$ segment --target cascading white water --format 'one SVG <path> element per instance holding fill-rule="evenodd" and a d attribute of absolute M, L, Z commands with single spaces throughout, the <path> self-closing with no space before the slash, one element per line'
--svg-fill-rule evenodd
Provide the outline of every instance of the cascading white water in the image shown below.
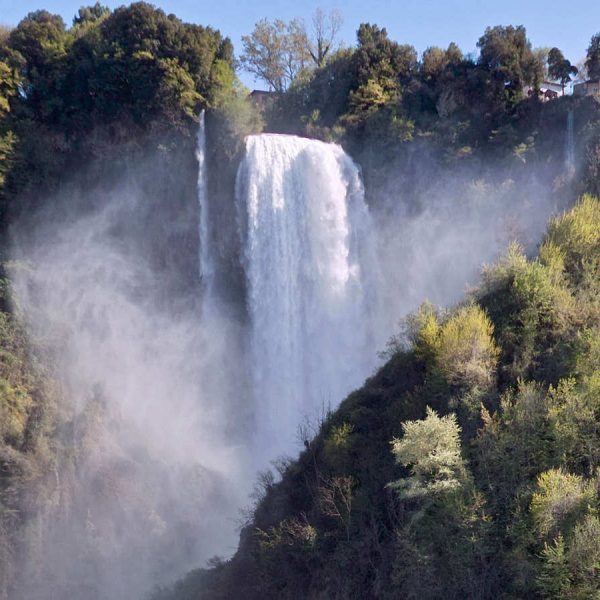
<path fill-rule="evenodd" d="M 255 389 L 257 426 L 261 440 L 275 453 L 291 449 L 297 440 L 297 428 L 304 417 L 313 417 L 323 408 L 337 403 L 369 374 L 374 364 L 374 341 L 369 339 L 372 303 L 368 296 L 375 287 L 364 283 L 374 272 L 371 223 L 357 167 L 338 145 L 286 135 L 263 134 L 249 137 L 237 180 L 237 200 L 240 213 L 248 291 L 247 307 L 250 319 L 251 366 Z"/>
<path fill-rule="evenodd" d="M 573 110 L 569 110 L 567 114 L 566 142 L 565 155 L 565 164 L 568 175 L 573 176 L 575 169 L 575 153 L 574 130 L 574 115 Z"/>
<path fill-rule="evenodd" d="M 210 217 L 208 201 L 208 190 L 206 166 L 206 144 L 205 111 L 201 111 L 199 119 L 199 124 L 197 136 L 196 157 L 198 164 L 198 181 L 197 185 L 199 209 L 200 263 L 200 274 L 208 296 L 209 296 L 214 274 L 214 264 L 210 242 L 209 221 Z"/>

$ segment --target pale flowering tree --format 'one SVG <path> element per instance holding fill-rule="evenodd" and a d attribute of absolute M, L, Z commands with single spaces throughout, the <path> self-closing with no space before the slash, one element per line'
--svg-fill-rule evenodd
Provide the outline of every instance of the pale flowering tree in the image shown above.
<path fill-rule="evenodd" d="M 392 483 L 391 487 L 397 489 L 403 498 L 423 498 L 435 496 L 440 493 L 453 491 L 460 488 L 465 479 L 465 468 L 460 449 L 460 429 L 453 413 L 440 418 L 435 411 L 428 407 L 426 419 L 421 420 L 407 421 L 402 424 L 403 436 L 392 441 L 392 450 L 397 462 L 410 470 L 410 476 Z"/>

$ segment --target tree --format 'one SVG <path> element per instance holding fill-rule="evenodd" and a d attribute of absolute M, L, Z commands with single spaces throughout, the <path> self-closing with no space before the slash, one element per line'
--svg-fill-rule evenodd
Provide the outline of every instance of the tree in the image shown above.
<path fill-rule="evenodd" d="M 536 534 L 543 540 L 553 539 L 561 533 L 569 534 L 575 525 L 588 511 L 594 500 L 595 492 L 593 483 L 586 482 L 582 477 L 568 473 L 558 469 L 553 469 L 541 473 L 537 480 L 537 488 L 532 497 L 530 509 Z"/>
<path fill-rule="evenodd" d="M 421 72 L 425 80 L 429 81 L 437 79 L 443 72 L 448 64 L 447 53 L 441 48 L 437 47 L 428 47 L 423 54 L 421 62 Z"/>
<path fill-rule="evenodd" d="M 333 127 L 339 117 L 347 110 L 349 93 L 357 86 L 354 64 L 353 53 L 352 49 L 341 49 L 329 54 L 324 66 L 314 70 L 310 79 L 303 81 L 303 86 L 295 86 L 294 90 L 295 94 L 289 94 L 288 99 L 293 100 L 297 99 L 301 106 L 311 106 L 311 113 L 318 117 L 319 124 L 329 127 Z"/>
<path fill-rule="evenodd" d="M 553 426 L 557 449 L 560 454 L 562 462 L 577 472 L 593 476 L 600 463 L 600 423 L 597 417 L 600 407 L 600 402 L 597 395 L 597 387 L 593 377 L 583 377 L 583 381 L 578 385 L 574 378 L 562 379 L 556 387 L 551 387 L 548 395 L 549 413 Z M 593 332 L 594 340 L 598 332 Z M 589 337 L 584 334 L 581 338 Z"/>
<path fill-rule="evenodd" d="M 504 366 L 499 375 L 515 383 L 520 378 L 536 378 L 556 383 L 566 372 L 570 356 L 568 352 L 569 342 L 565 335 L 573 310 L 573 298 L 558 279 L 556 267 L 551 267 L 538 260 L 528 261 L 518 245 L 512 244 L 503 259 L 493 266 L 484 268 L 482 276 L 482 285 L 477 293 L 479 302 L 485 309 L 494 324 Z"/>
<path fill-rule="evenodd" d="M 523 26 L 497 26 L 487 28 L 477 44 L 480 50 L 479 65 L 490 73 L 493 86 L 497 95 L 504 98 L 510 106 L 520 100 L 524 85 L 538 85 L 542 76 L 541 67 L 535 57 Z"/>
<path fill-rule="evenodd" d="M 586 63 L 586 58 L 584 57 L 577 61 L 575 65 L 578 70 L 578 73 L 575 79 L 576 82 L 584 82 L 589 78 Z"/>
<path fill-rule="evenodd" d="M 312 35 L 309 40 L 309 52 L 313 61 L 317 67 L 323 67 L 327 58 L 335 48 L 335 40 L 342 24 L 342 17 L 339 11 L 333 10 L 327 14 L 319 7 L 315 12 L 312 18 Z"/>
<path fill-rule="evenodd" d="M 5 44 L 8 40 L 11 31 L 10 27 L 3 24 L 0 24 L 0 45 Z"/>
<path fill-rule="evenodd" d="M 392 440 L 392 451 L 398 463 L 410 469 L 409 477 L 394 482 L 391 486 L 399 490 L 404 498 L 428 497 L 460 488 L 465 477 L 465 468 L 460 450 L 460 430 L 454 413 L 440 418 L 435 411 L 428 407 L 425 420 L 406 421 L 402 424 L 403 438 Z"/>
<path fill-rule="evenodd" d="M 385 29 L 368 23 L 364 23 L 359 26 L 357 34 L 358 46 L 352 57 L 352 68 L 355 74 L 354 84 L 348 95 L 348 111 L 341 117 L 340 122 L 359 137 L 368 138 L 381 146 L 395 148 L 397 144 L 411 139 L 413 131 L 413 123 L 406 116 L 402 101 L 403 90 L 408 86 L 417 70 L 417 54 L 412 46 L 402 45 L 390 40 Z"/>
<path fill-rule="evenodd" d="M 286 25 L 286 34 L 284 38 L 283 55 L 283 59 L 285 78 L 290 84 L 295 81 L 296 77 L 306 68 L 310 60 L 309 43 L 304 25 L 299 19 L 294 19 Z"/>
<path fill-rule="evenodd" d="M 594 511 L 590 511 L 575 525 L 574 529 L 568 537 L 559 532 L 552 544 L 545 543 L 541 553 L 542 563 L 537 582 L 543 597 L 552 600 L 563 600 L 597 598 L 600 591 L 600 522 Z"/>
<path fill-rule="evenodd" d="M 569 62 L 558 48 L 554 47 L 549 51 L 547 60 L 548 66 L 548 73 L 551 78 L 560 82 L 562 87 L 562 93 L 564 96 L 564 91 L 565 85 L 571 81 L 571 77 L 578 75 L 578 69 Z"/>
<path fill-rule="evenodd" d="M 82 131 L 94 126 L 94 120 L 103 124 L 128 115 L 139 124 L 161 115 L 167 123 L 176 124 L 197 113 L 199 106 L 214 105 L 214 95 L 222 95 L 222 88 L 233 76 L 233 59 L 230 41 L 212 29 L 184 23 L 144 2 L 137 2 L 129 6 L 119 8 L 107 15 L 100 5 L 80 10 L 80 21 L 74 27 L 78 35 L 67 57 L 68 68 L 62 93 L 67 99 L 71 113 L 66 121 L 71 130 Z"/>
<path fill-rule="evenodd" d="M 600 591 L 600 520 L 593 510 L 576 525 L 571 541 L 569 554 L 572 576 L 577 592 L 570 597 L 574 598 L 598 598 Z"/>
<path fill-rule="evenodd" d="M 80 8 L 73 20 L 73 25 L 79 25 L 85 23 L 90 23 L 102 18 L 110 14 L 110 9 L 100 4 L 100 2 L 96 2 L 93 6 L 84 7 Z"/>
<path fill-rule="evenodd" d="M 11 110 L 11 99 L 17 95 L 19 80 L 16 72 L 6 63 L 0 60 L 0 192 L 5 182 L 5 178 L 11 166 L 13 150 L 16 140 L 15 133 L 11 130 L 9 120 L 9 114 Z"/>
<path fill-rule="evenodd" d="M 240 58 L 242 64 L 248 71 L 264 81 L 276 92 L 284 92 L 291 84 L 311 59 L 309 51 L 309 44 L 304 26 L 300 21 L 295 19 L 288 23 L 278 20 L 271 22 L 266 18 L 259 21 L 250 35 L 242 37 L 244 51 Z"/>
<path fill-rule="evenodd" d="M 367 23 L 362 23 L 359 27 L 357 34 L 358 42 L 358 47 L 355 54 L 357 65 L 359 84 L 365 83 L 370 79 L 395 81 L 401 84 L 407 83 L 417 70 L 417 53 L 411 45 L 402 45 L 389 39 L 386 29 Z"/>
<path fill-rule="evenodd" d="M 541 79 L 546 80 L 549 78 L 548 69 L 548 56 L 551 48 L 545 47 L 534 48 L 533 52 L 535 59 L 539 66 L 540 71 Z"/>
<path fill-rule="evenodd" d="M 585 63 L 589 78 L 593 80 L 600 79 L 600 33 L 597 33 L 592 37 L 587 51 L 587 55 Z"/>
<path fill-rule="evenodd" d="M 598 283 L 600 272 L 600 201 L 594 197 L 587 194 L 581 198 L 573 209 L 552 219 L 550 223 L 539 255 L 544 263 L 550 264 L 550 255 L 558 255 L 559 260 L 555 261 L 555 267 L 564 270 L 571 284 L 579 285 L 584 284 L 596 290 L 600 289 Z"/>
<path fill-rule="evenodd" d="M 244 51 L 240 58 L 242 65 L 258 78 L 264 80 L 275 92 L 285 92 L 301 73 L 312 63 L 318 68 L 324 68 L 327 58 L 335 51 L 335 40 L 342 23 L 340 12 L 334 10 L 327 14 L 321 9 L 317 9 L 312 18 L 310 34 L 303 21 L 295 18 L 287 23 L 281 20 L 270 21 L 265 18 L 259 21 L 250 35 L 242 37 Z"/>
<path fill-rule="evenodd" d="M 541 555 L 543 561 L 540 574 L 537 580 L 538 585 L 544 597 L 550 600 L 566 600 L 570 599 L 571 573 L 563 535 L 559 534 L 552 544 L 545 543 Z"/>
<path fill-rule="evenodd" d="M 457 65 L 464 61 L 464 56 L 462 52 L 456 43 L 451 42 L 448 47 L 446 51 L 447 61 L 448 59 L 449 64 L 453 65 Z"/>
<path fill-rule="evenodd" d="M 464 390 L 475 389 L 486 390 L 494 383 L 497 358 L 499 353 L 493 338 L 494 327 L 490 320 L 482 309 L 476 303 L 458 309 L 443 325 L 440 330 L 436 345 L 435 353 L 437 365 L 447 382 Z"/>
<path fill-rule="evenodd" d="M 499 410 L 491 416 L 486 410 L 482 411 L 483 426 L 478 433 L 476 443 L 478 449 L 477 468 L 477 478 L 489 491 L 493 490 L 490 501 L 499 520 L 505 522 L 521 498 L 523 489 L 532 484 L 541 471 L 548 469 L 554 464 L 554 450 L 551 425 L 548 418 L 546 405 L 545 390 L 534 382 L 525 383 L 521 381 L 517 389 L 507 391 L 501 400 Z"/>
<path fill-rule="evenodd" d="M 43 9 L 27 15 L 10 34 L 8 40 L 10 47 L 18 53 L 21 73 L 23 78 L 22 87 L 28 108 L 38 119 L 58 120 L 63 110 L 64 100 L 60 93 L 61 83 L 65 79 L 64 62 L 71 41 L 65 29 L 65 24 L 60 16 L 51 14 Z"/>
<path fill-rule="evenodd" d="M 420 100 L 416 106 L 419 112 L 429 112 L 446 117 L 458 107 L 458 102 L 462 95 L 457 84 L 457 77 L 458 71 L 464 62 L 464 58 L 461 51 L 455 44 L 451 43 L 446 50 L 439 47 L 430 47 L 425 50 L 422 56 L 420 66 L 420 84 L 417 95 Z"/>
<path fill-rule="evenodd" d="M 407 337 L 416 356 L 427 363 L 429 391 L 431 397 L 450 392 L 454 395 L 453 406 L 457 408 L 459 420 L 464 433 L 471 434 L 470 430 L 479 416 L 481 402 L 493 387 L 496 381 L 496 369 L 499 351 L 494 341 L 494 326 L 482 308 L 475 303 L 460 307 L 440 319 L 431 305 L 425 304 L 415 314 L 408 317 L 405 323 Z"/>
<path fill-rule="evenodd" d="M 351 476 L 345 476 L 343 477 L 332 477 L 328 479 L 324 479 L 318 489 L 318 500 L 320 508 L 323 514 L 340 521 L 345 531 L 347 541 L 350 540 L 352 508 L 353 494 L 353 489 L 356 483 Z"/>

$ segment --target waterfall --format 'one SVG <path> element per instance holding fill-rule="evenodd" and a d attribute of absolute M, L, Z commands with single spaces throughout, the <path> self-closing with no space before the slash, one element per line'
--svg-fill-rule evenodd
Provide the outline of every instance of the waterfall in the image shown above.
<path fill-rule="evenodd" d="M 565 164 L 568 175 L 573 176 L 575 169 L 575 153 L 574 130 L 574 115 L 573 110 L 569 110 L 567 114 L 566 142 L 565 153 Z"/>
<path fill-rule="evenodd" d="M 196 156 L 198 167 L 198 175 L 197 192 L 199 207 L 199 222 L 200 254 L 199 258 L 200 268 L 200 275 L 208 295 L 212 286 L 212 282 L 214 275 L 214 263 L 212 253 L 212 248 L 210 242 L 209 223 L 210 216 L 209 212 L 207 180 L 206 161 L 206 141 L 205 118 L 205 111 L 200 112 L 198 132 L 197 135 Z"/>
<path fill-rule="evenodd" d="M 246 151 L 238 172 L 236 190 L 248 291 L 247 306 L 250 322 L 250 347 L 258 436 L 272 453 L 292 449 L 297 441 L 297 429 L 304 417 L 317 418 L 323 409 L 339 403 L 347 393 L 359 386 L 374 366 L 374 342 L 369 339 L 373 299 L 368 296 L 375 287 L 364 281 L 374 275 L 373 238 L 370 216 L 364 201 L 364 192 L 357 167 L 338 145 L 286 135 L 263 134 L 247 138 Z"/>

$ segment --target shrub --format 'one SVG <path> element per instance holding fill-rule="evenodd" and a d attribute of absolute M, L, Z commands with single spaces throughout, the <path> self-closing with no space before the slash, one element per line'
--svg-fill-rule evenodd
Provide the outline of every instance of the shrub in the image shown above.
<path fill-rule="evenodd" d="M 552 220 L 540 251 L 540 258 L 546 264 L 558 264 L 557 256 L 562 256 L 562 265 L 566 275 L 571 284 L 576 285 L 585 282 L 597 288 L 600 271 L 600 202 L 595 198 L 589 195 L 584 195 L 575 207 Z"/>
<path fill-rule="evenodd" d="M 564 472 L 558 468 L 543 472 L 537 479 L 537 489 L 532 498 L 530 508 L 533 519 L 535 531 L 543 539 L 554 539 L 559 533 L 568 534 L 575 524 L 588 510 L 594 499 L 594 492 L 593 487 L 584 481 L 582 477 Z"/>
<path fill-rule="evenodd" d="M 475 294 L 476 299 L 486 310 L 499 334 L 497 341 L 503 352 L 504 373 L 514 382 L 519 378 L 538 377 L 551 382 L 557 381 L 569 367 L 571 339 L 569 335 L 569 327 L 574 317 L 575 302 L 570 293 L 557 278 L 555 267 L 548 266 L 537 260 L 528 261 L 519 246 L 513 244 L 503 259 L 493 266 L 485 268 L 482 274 L 482 285 Z"/>
<path fill-rule="evenodd" d="M 497 358 L 499 353 L 493 338 L 493 325 L 485 313 L 478 305 L 473 304 L 458 309 L 441 327 L 437 344 L 436 361 L 447 382 L 463 389 L 470 389 L 475 388 L 486 389 L 493 385 Z"/>

